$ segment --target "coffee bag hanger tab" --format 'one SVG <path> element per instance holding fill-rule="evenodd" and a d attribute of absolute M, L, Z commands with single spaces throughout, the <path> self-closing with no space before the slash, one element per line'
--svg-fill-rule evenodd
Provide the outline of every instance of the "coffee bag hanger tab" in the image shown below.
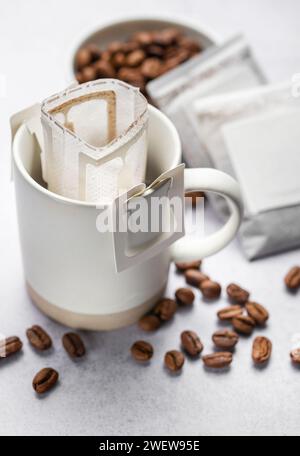
<path fill-rule="evenodd" d="M 130 218 L 134 213 L 139 202 L 145 205 L 148 218 L 148 229 L 145 231 L 137 232 L 114 230 L 113 235 L 114 258 L 117 272 L 121 272 L 133 266 L 149 259 L 185 235 L 184 222 L 184 164 L 181 164 L 163 173 L 146 188 L 127 196 L 124 201 L 124 195 L 119 196 L 114 202 L 116 213 L 120 220 L 124 220 L 129 227 Z M 170 220 L 170 231 L 164 232 L 160 223 L 159 230 L 152 232 L 151 229 L 153 220 L 150 219 L 160 217 L 157 213 L 153 214 L 151 210 L 154 198 L 162 199 L 167 198 L 168 205 L 167 214 L 163 215 Z M 171 202 L 175 200 L 179 210 L 174 210 Z"/>

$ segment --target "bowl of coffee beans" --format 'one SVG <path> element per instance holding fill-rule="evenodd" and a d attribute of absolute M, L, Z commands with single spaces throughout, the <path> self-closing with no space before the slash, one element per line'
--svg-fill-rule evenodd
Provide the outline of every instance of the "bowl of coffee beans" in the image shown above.
<path fill-rule="evenodd" d="M 216 43 L 216 39 L 212 35 L 201 28 L 184 21 L 155 19 L 151 18 L 139 18 L 114 22 L 93 32 L 79 43 L 72 55 L 72 72 L 78 82 L 82 83 L 103 78 L 116 78 L 138 87 L 147 96 L 146 86 L 148 82 L 160 76 L 197 55 Z"/>

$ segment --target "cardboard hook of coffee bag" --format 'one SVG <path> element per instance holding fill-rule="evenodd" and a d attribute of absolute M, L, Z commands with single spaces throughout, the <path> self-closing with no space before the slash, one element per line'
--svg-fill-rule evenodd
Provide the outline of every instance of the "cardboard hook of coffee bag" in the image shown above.
<path fill-rule="evenodd" d="M 185 235 L 184 222 L 184 164 L 181 164 L 159 176 L 149 187 L 143 190 L 132 194 L 124 194 L 117 198 L 114 203 L 114 208 L 117 220 L 117 226 L 113 233 L 114 254 L 116 270 L 120 272 L 132 266 L 147 260 L 166 248 Z M 138 226 L 132 226 L 132 219 L 138 223 Z"/>

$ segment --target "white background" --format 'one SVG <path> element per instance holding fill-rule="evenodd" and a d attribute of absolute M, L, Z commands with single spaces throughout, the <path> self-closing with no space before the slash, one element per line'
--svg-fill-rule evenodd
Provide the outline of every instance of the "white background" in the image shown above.
<path fill-rule="evenodd" d="M 172 377 L 164 370 L 162 361 L 165 350 L 179 347 L 179 333 L 185 329 L 196 329 L 202 337 L 206 353 L 212 350 L 211 335 L 218 325 L 214 313 L 226 303 L 225 296 L 216 304 L 201 303 L 200 293 L 192 310 L 178 312 L 173 322 L 157 333 L 148 337 L 155 347 L 155 356 L 150 366 L 142 367 L 131 361 L 128 350 L 133 341 L 145 335 L 135 327 L 111 333 L 83 333 L 89 355 L 79 363 L 71 362 L 61 348 L 60 338 L 65 329 L 44 317 L 32 305 L 25 294 L 17 230 L 13 186 L 10 181 L 10 152 L 9 115 L 63 88 L 69 81 L 68 63 L 72 47 L 84 32 L 114 18 L 132 14 L 163 14 L 189 17 L 210 28 L 223 38 L 240 31 L 246 34 L 268 78 L 273 81 L 289 79 L 300 70 L 300 34 L 299 29 L 300 3 L 296 0 L 209 0 L 153 0 L 149 1 L 127 0 L 78 0 L 36 1 L 11 0 L 1 1 L 0 22 L 0 74 L 5 76 L 7 85 L 6 96 L 0 98 L 0 332 L 9 335 L 18 334 L 24 341 L 23 354 L 0 363 L 0 434 L 121 435 L 211 435 L 300 434 L 300 370 L 290 365 L 289 356 L 292 335 L 300 330 L 300 295 L 290 296 L 283 287 L 283 277 L 289 267 L 300 262 L 299 250 L 251 263 L 246 262 L 237 243 L 233 243 L 221 253 L 205 261 L 203 269 L 224 286 L 233 280 L 249 288 L 254 299 L 264 304 L 271 311 L 271 319 L 267 329 L 260 332 L 269 336 L 275 345 L 272 360 L 265 370 L 257 370 L 251 363 L 251 340 L 242 339 L 236 351 L 235 359 L 230 372 L 216 374 L 204 370 L 201 361 L 187 361 L 181 376 Z M 51 353 L 42 356 L 34 353 L 25 340 L 24 329 L 35 323 L 41 323 L 53 336 L 55 347 Z M 49 365 L 58 369 L 62 377 L 59 386 L 44 398 L 36 398 L 30 383 L 37 370 Z M 170 272 L 169 295 L 184 281 Z M 208 226 L 216 226 L 215 215 L 208 213 Z"/>

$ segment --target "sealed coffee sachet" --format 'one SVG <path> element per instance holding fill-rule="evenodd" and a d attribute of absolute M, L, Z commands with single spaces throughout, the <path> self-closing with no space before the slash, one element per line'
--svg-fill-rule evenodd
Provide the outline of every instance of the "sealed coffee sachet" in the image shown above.
<path fill-rule="evenodd" d="M 245 212 L 239 236 L 247 258 L 253 259 L 300 246 L 300 181 L 299 177 L 300 161 L 300 100 L 293 95 L 291 83 L 278 85 L 267 86 L 204 99 L 195 106 L 198 134 L 212 166 L 234 176 L 241 186 L 245 208 Z M 217 211 L 226 217 L 228 209 L 224 200 L 212 194 L 211 199 Z"/>
<path fill-rule="evenodd" d="M 148 108 L 147 101 L 138 89 L 120 81 L 109 79 L 102 79 L 73 87 L 46 99 L 41 105 L 41 119 L 44 136 L 44 145 L 42 155 L 42 163 L 43 177 L 48 186 L 49 190 L 65 197 L 91 202 L 106 202 L 113 201 L 118 195 L 143 182 L 145 178 L 147 155 L 147 142 Z"/>
<path fill-rule="evenodd" d="M 254 87 L 265 83 L 265 78 L 253 56 L 250 48 L 244 37 L 240 35 L 231 39 L 223 45 L 208 50 L 166 74 L 148 84 L 147 89 L 155 103 L 169 116 L 176 126 L 179 132 L 183 146 L 184 158 L 188 165 L 192 167 L 199 166 L 210 166 L 209 160 L 198 136 L 197 126 L 195 120 L 195 103 L 204 98 L 221 93 L 225 93 L 240 89 Z"/>

